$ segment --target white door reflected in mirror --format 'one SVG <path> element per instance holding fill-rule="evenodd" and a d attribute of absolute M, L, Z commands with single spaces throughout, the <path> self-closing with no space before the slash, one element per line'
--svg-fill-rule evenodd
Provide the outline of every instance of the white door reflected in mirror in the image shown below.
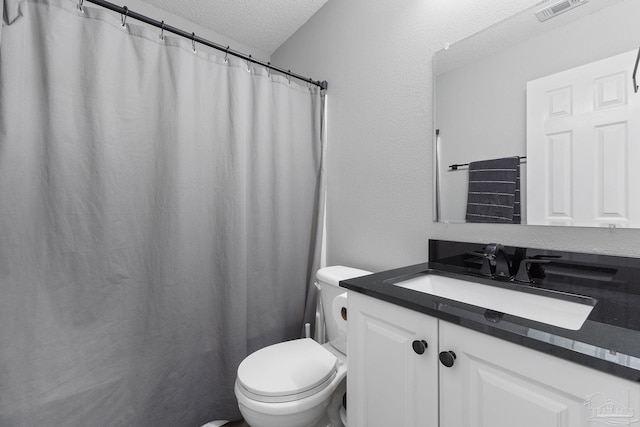
<path fill-rule="evenodd" d="M 640 182 L 640 169 L 636 167 L 640 162 L 640 96 L 634 96 L 630 67 L 636 61 L 636 50 L 527 82 L 527 223 L 531 225 L 553 225 L 599 227 L 640 227 L 640 198 L 631 196 L 633 183 Z"/>

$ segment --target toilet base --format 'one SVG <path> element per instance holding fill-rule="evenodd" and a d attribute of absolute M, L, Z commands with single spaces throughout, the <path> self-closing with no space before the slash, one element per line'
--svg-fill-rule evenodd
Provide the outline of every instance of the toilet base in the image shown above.
<path fill-rule="evenodd" d="M 317 425 L 316 420 L 321 419 L 325 410 L 324 404 L 310 408 L 305 411 L 287 415 L 281 415 L 273 416 L 257 413 L 245 406 L 240 404 L 240 410 L 246 422 L 252 427 L 301 427 L 308 426 L 310 422 L 313 423 L 313 426 Z"/>
<path fill-rule="evenodd" d="M 345 422 L 341 416 L 341 409 L 343 409 L 342 402 L 342 398 L 346 390 L 346 380 L 343 380 L 334 393 L 322 417 L 313 427 L 346 427 Z"/>
<path fill-rule="evenodd" d="M 340 410 L 342 407 L 342 398 L 346 390 L 346 379 L 343 379 L 334 391 L 330 399 L 326 399 L 318 405 L 301 412 L 284 415 L 267 415 L 263 413 L 257 413 L 251 409 L 239 402 L 240 410 L 247 424 L 252 427 L 345 427 L 340 416 Z"/>

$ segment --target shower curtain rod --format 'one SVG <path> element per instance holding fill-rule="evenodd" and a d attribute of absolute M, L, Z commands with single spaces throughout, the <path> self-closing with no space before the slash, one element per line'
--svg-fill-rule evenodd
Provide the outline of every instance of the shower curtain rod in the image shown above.
<path fill-rule="evenodd" d="M 86 1 L 119 13 L 123 16 L 123 21 L 129 17 L 161 29 L 191 40 L 194 44 L 196 43 L 208 46 L 231 55 L 262 66 L 280 73 L 317 86 L 325 90 L 328 88 L 328 81 L 317 81 L 291 72 L 291 70 L 287 70 L 274 66 L 269 62 L 266 63 L 234 50 L 202 38 L 195 35 L 195 33 L 189 33 L 166 24 L 162 21 L 157 21 L 144 15 L 129 10 L 127 6 L 121 7 L 107 1 L 101 0 L 86 0 Z M 78 0 L 78 9 L 82 12 L 82 5 L 85 0 Z"/>

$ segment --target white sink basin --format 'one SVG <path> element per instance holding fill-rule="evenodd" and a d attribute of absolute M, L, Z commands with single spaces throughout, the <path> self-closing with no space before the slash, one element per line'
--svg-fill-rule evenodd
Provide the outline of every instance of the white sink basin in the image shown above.
<path fill-rule="evenodd" d="M 480 307 L 571 330 L 579 330 L 595 305 L 595 300 L 584 296 L 564 294 L 569 296 L 571 300 L 563 299 L 489 285 L 432 274 L 426 274 L 421 276 L 394 283 L 398 286 Z M 548 292 L 553 294 L 553 290 Z"/>

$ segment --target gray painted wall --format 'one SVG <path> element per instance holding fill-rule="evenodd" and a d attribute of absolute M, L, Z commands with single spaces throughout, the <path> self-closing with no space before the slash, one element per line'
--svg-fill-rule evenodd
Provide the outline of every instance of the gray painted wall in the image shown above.
<path fill-rule="evenodd" d="M 272 56 L 272 62 L 313 78 L 328 80 L 328 141 L 327 264 L 343 264 L 376 271 L 425 261 L 428 238 L 483 242 L 497 241 L 505 244 L 640 257 L 640 230 L 618 230 L 506 225 L 454 224 L 433 224 L 433 184 L 432 55 L 447 43 L 453 43 L 519 11 L 536 4 L 539 0 L 403 0 L 331 0 Z"/>

